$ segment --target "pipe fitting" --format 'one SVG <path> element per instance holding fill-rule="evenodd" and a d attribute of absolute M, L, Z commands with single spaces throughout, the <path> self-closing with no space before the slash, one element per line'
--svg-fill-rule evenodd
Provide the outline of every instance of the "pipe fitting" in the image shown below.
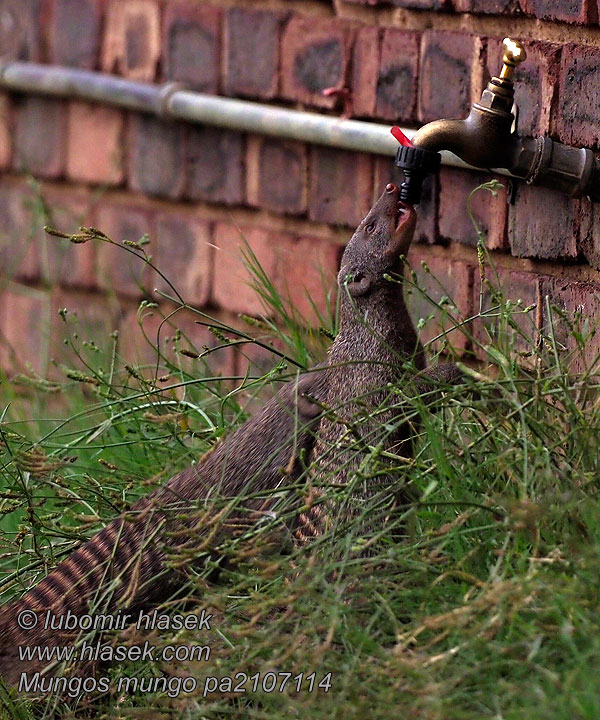
<path fill-rule="evenodd" d="M 470 165 L 481 169 L 496 170 L 500 168 L 507 170 L 511 176 L 533 184 L 557 189 L 573 197 L 589 196 L 593 201 L 600 201 L 600 162 L 591 150 L 564 145 L 546 137 L 535 138 L 522 138 L 515 131 L 513 74 L 520 63 L 526 59 L 526 51 L 519 42 L 505 38 L 503 45 L 503 66 L 499 76 L 491 79 L 478 102 L 474 103 L 467 118 L 461 120 L 445 119 L 435 121 L 424 126 L 416 132 L 412 139 L 414 146 L 434 151 L 449 150 Z"/>

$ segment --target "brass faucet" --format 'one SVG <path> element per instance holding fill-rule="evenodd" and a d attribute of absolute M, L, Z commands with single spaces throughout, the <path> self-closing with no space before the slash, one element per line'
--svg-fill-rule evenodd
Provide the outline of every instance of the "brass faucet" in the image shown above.
<path fill-rule="evenodd" d="M 600 163 L 591 150 L 571 147 L 557 142 L 547 137 L 523 138 L 518 135 L 515 128 L 513 75 L 517 66 L 527 58 L 523 44 L 506 37 L 503 42 L 503 66 L 499 75 L 491 79 L 478 102 L 474 103 L 466 119 L 443 119 L 432 122 L 420 128 L 412 138 L 412 143 L 416 148 L 431 151 L 449 150 L 472 166 L 483 169 L 506 169 L 513 176 L 531 183 L 558 189 L 574 197 L 589 196 L 594 201 L 600 201 Z"/>

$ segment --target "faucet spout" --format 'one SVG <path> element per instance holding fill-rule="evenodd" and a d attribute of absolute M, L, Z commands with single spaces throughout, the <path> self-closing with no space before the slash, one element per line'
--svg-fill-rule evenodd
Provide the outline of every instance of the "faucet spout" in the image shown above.
<path fill-rule="evenodd" d="M 498 77 L 491 78 L 478 103 L 474 103 L 466 119 L 441 119 L 425 124 L 413 137 L 414 153 L 398 152 L 396 165 L 411 174 L 420 152 L 438 153 L 442 150 L 449 150 L 471 166 L 483 169 L 506 169 L 514 177 L 523 179 L 530 183 L 558 189 L 574 197 L 589 196 L 594 202 L 600 202 L 600 161 L 591 150 L 566 146 L 547 137 L 522 138 L 514 130 L 514 96 L 513 73 L 518 64 L 525 60 L 526 52 L 520 43 L 505 38 L 503 45 L 503 67 Z M 419 198 L 422 175 L 408 176 L 402 187 L 403 193 L 407 196 Z"/>
<path fill-rule="evenodd" d="M 507 118 L 500 115 L 488 113 L 476 104 L 466 119 L 443 119 L 432 122 L 424 126 L 413 136 L 412 141 L 415 146 L 434 151 L 449 150 L 469 164 L 481 168 L 491 168 L 510 167 L 520 150 L 520 139 L 509 132 L 512 121 L 512 115 Z"/>

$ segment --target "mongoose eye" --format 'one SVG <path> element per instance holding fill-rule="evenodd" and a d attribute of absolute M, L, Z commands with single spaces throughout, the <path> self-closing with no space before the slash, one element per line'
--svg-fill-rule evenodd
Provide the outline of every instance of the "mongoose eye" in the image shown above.
<path fill-rule="evenodd" d="M 376 225 L 376 224 L 374 221 L 370 223 L 365 227 L 365 231 L 370 234 L 374 232 Z"/>

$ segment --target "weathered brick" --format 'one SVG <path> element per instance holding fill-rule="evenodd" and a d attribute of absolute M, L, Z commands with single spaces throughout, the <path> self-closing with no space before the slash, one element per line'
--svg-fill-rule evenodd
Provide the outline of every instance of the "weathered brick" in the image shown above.
<path fill-rule="evenodd" d="M 483 345 L 488 344 L 492 338 L 498 338 L 501 329 L 498 323 L 497 314 L 493 309 L 498 303 L 493 291 L 499 291 L 503 300 L 520 301 L 520 308 L 515 308 L 511 315 L 512 319 L 519 328 L 520 332 L 502 325 L 503 332 L 511 335 L 510 341 L 518 352 L 527 353 L 535 346 L 541 313 L 539 290 L 539 275 L 497 267 L 494 272 L 489 273 L 482 287 L 477 271 L 473 288 L 473 303 L 474 313 L 482 312 L 482 317 L 474 321 L 473 330 L 475 338 Z M 509 338 L 502 339 L 507 342 Z"/>
<path fill-rule="evenodd" d="M 41 58 L 40 27 L 40 0 L 0 0 L 0 47 L 3 60 L 17 60 L 39 62 Z"/>
<path fill-rule="evenodd" d="M 44 222 L 43 217 L 34 215 L 35 208 L 39 208 L 39 203 L 36 204 L 32 191 L 23 183 L 14 183 L 4 180 L 0 184 L 0 268 L 4 277 L 16 277 L 29 280 L 37 280 L 40 274 L 39 249 L 37 230 Z"/>
<path fill-rule="evenodd" d="M 34 242 L 38 245 L 42 256 L 41 267 L 41 276 L 50 286 L 59 283 L 66 287 L 94 288 L 96 284 L 95 271 L 96 243 L 92 242 L 81 244 L 73 244 L 69 240 L 48 236 L 44 232 L 42 227 L 44 223 L 40 220 Z M 75 191 L 71 188 L 65 189 L 53 188 L 49 189 L 43 188 L 43 198 L 47 211 L 46 224 L 62 232 L 69 233 L 76 232 L 80 226 L 87 226 L 91 224 L 91 205 L 90 198 L 84 191 Z"/>
<path fill-rule="evenodd" d="M 438 174 L 429 174 L 423 182 L 421 200 L 418 206 L 418 212 L 417 223 L 414 236 L 414 242 L 432 244 L 438 241 L 438 223 L 439 185 Z M 373 202 L 380 196 L 388 182 L 392 182 L 399 186 L 404 182 L 404 174 L 391 159 L 379 157 L 375 160 L 375 181 L 373 191 Z"/>
<path fill-rule="evenodd" d="M 5 169 L 10 166 L 12 154 L 11 108 L 9 97 L 3 94 L 0 97 L 0 169 Z"/>
<path fill-rule="evenodd" d="M 282 42 L 282 93 L 285 98 L 323 107 L 333 107 L 337 101 L 334 97 L 325 97 L 321 91 L 334 87 L 340 89 L 346 84 L 352 41 L 352 33 L 348 26 L 336 19 L 317 22 L 296 16 L 291 19 L 284 32 Z"/>
<path fill-rule="evenodd" d="M 515 100 L 519 108 L 518 129 L 520 135 L 535 136 L 549 133 L 551 118 L 556 115 L 558 94 L 561 46 L 555 44 L 530 41 L 527 45 L 527 60 L 516 69 Z M 488 39 L 488 69 L 490 76 L 498 76 L 502 67 L 502 38 Z"/>
<path fill-rule="evenodd" d="M 312 220 L 329 223 L 335 223 L 350 227 L 356 226 L 369 211 L 372 188 L 373 165 L 371 156 L 325 147 L 311 146 L 310 152 L 309 197 L 309 215 Z"/>
<path fill-rule="evenodd" d="M 43 230 L 44 224 L 66 233 L 74 232 L 82 225 L 90 225 L 90 198 L 83 190 L 65 189 L 54 186 L 32 189 L 24 183 L 7 181 L 0 184 L 0 266 L 5 276 L 31 281 L 42 281 L 51 285 L 58 283 L 71 287 L 92 287 L 94 283 L 94 244 L 75 245 L 65 239 L 48 236 Z"/>
<path fill-rule="evenodd" d="M 167 79 L 183 82 L 196 91 L 213 94 L 217 94 L 219 89 L 220 37 L 221 13 L 219 9 L 210 6 L 192 5 L 188 2 L 168 2 L 166 7 L 163 28 L 164 71 Z"/>
<path fill-rule="evenodd" d="M 102 352 L 111 353 L 115 340 L 110 336 L 117 327 L 115 312 L 116 308 L 112 307 L 108 298 L 95 294 L 57 288 L 52 291 L 50 298 L 50 334 L 49 353 L 52 363 L 48 376 L 65 382 L 66 376 L 60 365 L 82 371 L 88 376 L 89 370 L 79 358 L 73 347 L 77 348 L 79 354 L 96 364 L 98 360 L 97 356 L 90 357 L 92 352 L 86 348 L 85 343 L 93 342 Z M 69 341 L 66 345 L 65 340 Z"/>
<path fill-rule="evenodd" d="M 251 136 L 248 140 L 246 160 L 247 178 L 247 199 L 249 204 L 281 213 L 299 214 L 306 212 L 307 202 L 307 155 L 306 146 L 301 143 L 280 140 L 258 136 Z"/>
<path fill-rule="evenodd" d="M 470 328 L 458 329 L 450 316 L 458 323 L 472 315 L 473 267 L 461 260 L 451 260 L 445 257 L 431 255 L 423 246 L 416 245 L 410 249 L 408 255 L 409 264 L 417 275 L 417 288 L 406 282 L 407 305 L 415 326 L 420 328 L 420 338 L 423 343 L 429 343 L 439 335 L 445 334 L 433 344 L 436 349 L 443 345 L 458 352 L 464 351 L 470 344 Z M 437 304 L 443 305 L 441 310 Z"/>
<path fill-rule="evenodd" d="M 452 0 L 391 0 L 392 4 L 401 7 L 413 9 L 438 10 L 448 10 L 452 9 Z"/>
<path fill-rule="evenodd" d="M 544 334 L 553 336 L 556 341 L 559 354 L 562 352 L 565 361 L 569 360 L 569 371 L 576 373 L 588 370 L 600 354 L 600 330 L 597 325 L 600 314 L 600 284 L 557 278 L 544 278 L 541 282 L 542 325 Z M 583 352 L 577 349 L 577 344 L 573 329 L 585 336 Z M 548 313 L 548 304 L 552 313 L 551 322 Z M 557 307 L 560 312 L 552 312 L 552 307 Z M 597 373 L 598 364 L 594 369 Z"/>
<path fill-rule="evenodd" d="M 183 191 L 186 179 L 185 148 L 185 126 L 178 123 L 164 122 L 151 116 L 136 115 L 131 117 L 128 134 L 129 154 L 129 181 L 132 189 L 148 194 L 172 198 L 178 198 Z"/>
<path fill-rule="evenodd" d="M 212 271 L 212 241 L 209 223 L 198 220 L 189 214 L 169 212 L 157 216 L 155 249 L 153 255 L 156 266 L 163 272 L 188 304 L 202 306 L 208 302 L 210 295 L 210 283 Z M 154 275 L 153 285 L 159 290 L 173 296 L 175 291 L 160 276 Z"/>
<path fill-rule="evenodd" d="M 570 23 L 583 24 L 593 22 L 597 19 L 596 10 L 594 6 L 594 0 L 521 0 L 523 10 L 528 14 L 533 15 L 539 19 L 560 21 Z"/>
<path fill-rule="evenodd" d="M 64 173 L 66 149 L 67 108 L 62 101 L 34 96 L 29 96 L 16 99 L 16 131 L 14 139 L 14 164 L 17 169 L 31 173 L 35 176 L 47 178 L 56 178 Z"/>
<path fill-rule="evenodd" d="M 276 283 L 277 261 L 274 249 L 277 243 L 283 239 L 280 233 L 275 234 L 261 228 L 251 227 L 239 227 L 233 224 L 217 223 L 215 230 L 215 239 L 216 249 L 214 263 L 214 277 L 212 295 L 215 302 L 219 307 L 232 312 L 254 315 L 265 314 L 265 309 L 257 293 L 251 286 L 253 277 L 243 262 L 242 250 L 246 242 L 256 257 L 266 275 L 271 281 Z"/>
<path fill-rule="evenodd" d="M 275 251 L 278 256 L 280 283 L 279 288 L 282 295 L 288 299 L 292 308 L 305 320 L 314 326 L 319 325 L 319 314 L 324 318 L 328 318 L 328 308 L 332 315 L 335 309 L 336 281 L 341 254 L 343 249 L 339 244 L 318 238 L 308 237 L 301 237 L 288 243 L 280 243 Z"/>
<path fill-rule="evenodd" d="M 580 218 L 581 222 L 579 230 L 578 249 L 592 267 L 596 269 L 600 269 L 600 209 L 597 204 L 586 199 L 580 199 Z"/>
<path fill-rule="evenodd" d="M 375 115 L 377 99 L 377 90 L 381 52 L 381 30 L 376 27 L 366 26 L 358 29 L 353 50 L 352 75 L 352 93 L 353 115 L 371 117 Z"/>
<path fill-rule="evenodd" d="M 237 346 L 237 361 L 236 372 L 238 376 L 247 376 L 253 378 L 264 376 L 274 368 L 282 358 L 278 354 L 256 343 L 245 343 Z M 243 403 L 247 412 L 256 413 L 272 396 L 279 386 L 275 385 L 271 387 L 264 387 L 256 394 L 247 393 L 244 397 Z M 252 335 L 255 329 L 244 327 L 245 331 Z M 274 342 L 269 338 L 269 345 L 275 346 Z M 285 348 L 281 348 L 281 352 L 285 352 Z"/>
<path fill-rule="evenodd" d="M 49 33 L 49 58 L 52 63 L 92 70 L 98 66 L 103 5 L 101 0 L 52 0 Z"/>
<path fill-rule="evenodd" d="M 441 239 L 449 241 L 457 241 L 473 246 L 477 245 L 477 233 L 467 210 L 467 204 L 470 193 L 477 187 L 490 179 L 487 173 L 479 173 L 451 168 L 442 168 L 440 172 L 439 231 Z M 472 195 L 470 205 L 475 220 L 484 234 L 487 248 L 495 250 L 507 248 L 506 226 L 507 220 L 507 206 L 506 181 L 503 182 L 504 188 L 495 195 L 486 190 L 479 190 Z"/>
<path fill-rule="evenodd" d="M 479 98 L 483 83 L 484 73 L 481 54 L 481 41 L 475 36 L 463 33 L 429 30 L 424 32 L 422 39 L 420 59 L 419 88 L 419 116 L 421 121 L 426 122 L 441 118 L 465 117 L 468 113 L 473 100 Z"/>
<path fill-rule="evenodd" d="M 600 61 L 600 49 L 592 46 L 570 44 L 563 47 L 560 74 L 560 85 L 558 111 L 555 116 L 553 129 L 557 134 L 559 139 L 567 144 L 597 147 L 600 143 L 597 129 L 600 124 L 600 107 L 598 100 L 600 93 L 600 74 L 598 68 Z"/>
<path fill-rule="evenodd" d="M 125 249 L 104 242 L 98 245 L 98 281 L 100 286 L 107 289 L 111 293 L 137 298 L 149 292 L 151 274 L 148 266 Z M 109 201 L 101 201 L 95 212 L 94 225 L 111 238 L 116 245 L 121 245 L 124 240 L 139 241 L 145 233 L 150 235 L 151 241 L 148 252 L 153 253 L 155 245 L 152 213 L 144 209 Z"/>
<path fill-rule="evenodd" d="M 187 157 L 188 175 L 185 195 L 192 199 L 229 204 L 241 204 L 244 199 L 244 139 L 240 133 L 206 126 L 190 126 L 188 130 Z"/>
<path fill-rule="evenodd" d="M 504 14 L 506 13 L 515 14 L 515 5 L 514 0 L 454 0 L 454 11 L 486 14 Z"/>
<path fill-rule="evenodd" d="M 120 184 L 124 179 L 123 160 L 123 130 L 124 124 L 122 112 L 113 108 L 73 101 L 69 107 L 67 154 L 67 175 L 72 179 L 90 183 L 107 185 Z"/>
<path fill-rule="evenodd" d="M 120 74 L 134 80 L 151 81 L 155 79 L 158 62 L 160 58 L 160 11 L 156 0 L 112 0 L 108 7 L 102 54 L 102 68 L 105 72 Z"/>
<path fill-rule="evenodd" d="M 276 96 L 279 83 L 279 35 L 283 17 L 280 13 L 237 7 L 228 10 L 225 17 L 224 52 L 225 92 L 229 95 L 238 95 L 270 99 Z"/>
<path fill-rule="evenodd" d="M 378 75 L 376 97 L 376 112 L 378 116 L 396 122 L 412 122 L 416 121 L 417 85 L 420 37 L 418 33 L 392 29 L 387 29 L 384 33 L 381 52 L 381 61 Z"/>
<path fill-rule="evenodd" d="M 519 257 L 532 257 L 548 259 L 575 258 L 577 254 L 577 241 L 581 224 L 580 209 L 580 201 L 572 199 L 562 193 L 544 188 L 538 188 L 527 185 L 521 185 L 518 190 L 516 204 L 509 207 L 508 234 L 512 254 Z"/>
<path fill-rule="evenodd" d="M 4 326 L 0 335 L 0 344 L 3 345 L 2 361 L 8 372 L 23 372 L 30 366 L 36 373 L 44 375 L 48 366 L 50 338 L 50 301 L 48 293 L 12 284 L 3 294 L 4 314 Z"/>
<path fill-rule="evenodd" d="M 149 309 L 138 315 L 137 309 L 132 309 L 125 313 L 119 328 L 119 354 L 126 362 L 137 365 L 148 365 L 147 370 L 141 369 L 142 373 L 147 377 L 154 375 L 156 365 L 158 348 L 162 356 L 159 367 L 159 376 L 165 375 L 166 370 L 164 358 L 178 366 L 181 364 L 188 371 L 197 376 L 206 376 L 210 374 L 225 376 L 235 376 L 235 352 L 233 347 L 220 347 L 221 341 L 205 327 L 196 321 L 209 322 L 194 313 L 180 310 L 173 314 L 175 307 L 168 303 L 162 303 L 158 309 Z M 182 349 L 204 356 L 199 360 L 195 360 L 177 351 Z M 178 330 L 182 333 L 180 339 L 175 342 L 175 337 Z"/>

